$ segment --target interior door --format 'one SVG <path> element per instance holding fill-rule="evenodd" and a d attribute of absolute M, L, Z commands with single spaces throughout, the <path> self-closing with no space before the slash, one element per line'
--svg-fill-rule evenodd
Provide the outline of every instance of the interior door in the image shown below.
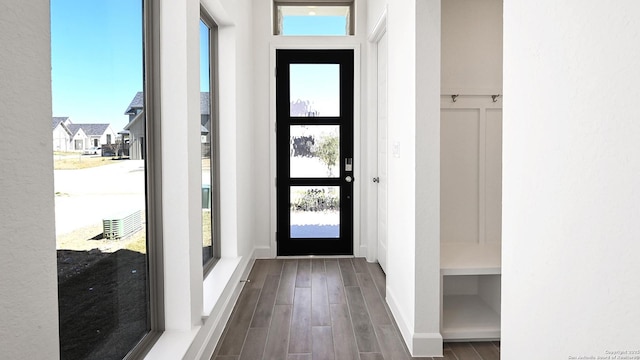
<path fill-rule="evenodd" d="M 353 185 L 354 177 L 353 148 L 353 119 L 354 59 L 353 50 L 276 50 L 276 85 L 277 211 L 277 255 L 353 255 Z"/>
<path fill-rule="evenodd" d="M 378 239 L 377 253 L 378 261 L 384 272 L 386 272 L 387 256 L 387 188 L 388 184 L 387 179 L 387 151 L 388 147 L 387 132 L 387 60 L 387 36 L 385 32 L 380 39 L 377 46 L 377 113 L 378 135 L 378 164 L 378 175 L 377 179 L 378 185 L 377 194 L 378 202 L 377 209 L 378 227 L 377 231 Z"/>

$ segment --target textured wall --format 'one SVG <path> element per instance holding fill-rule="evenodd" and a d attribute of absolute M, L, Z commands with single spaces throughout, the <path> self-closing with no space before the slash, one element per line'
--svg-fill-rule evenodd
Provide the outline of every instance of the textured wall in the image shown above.
<path fill-rule="evenodd" d="M 47 0 L 23 1 L 0 1 L 0 108 L 0 123 L 3 130 L 3 139 L 0 143 L 0 260 L 0 341 L 1 357 L 8 359 L 57 359 L 58 354 L 57 289 L 54 218 L 54 200 L 51 119 L 50 31 L 49 4 Z"/>
<path fill-rule="evenodd" d="M 607 356 L 607 351 L 639 351 L 640 317 L 640 260 L 640 227 L 637 222 L 640 217 L 640 155 L 639 149 L 640 129 L 637 100 L 640 96 L 640 40 L 640 3 L 634 0 L 623 0 L 610 3 L 597 0 L 566 1 L 544 0 L 532 2 L 505 0 L 504 5 L 504 60 L 503 253 L 502 355 L 504 359 L 567 359 L 571 356 Z"/>

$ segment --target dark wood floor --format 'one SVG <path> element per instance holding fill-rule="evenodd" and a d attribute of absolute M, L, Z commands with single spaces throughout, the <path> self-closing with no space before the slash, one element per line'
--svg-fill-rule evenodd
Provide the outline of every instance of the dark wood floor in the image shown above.
<path fill-rule="evenodd" d="M 378 264 L 367 263 L 363 258 L 349 259 L 257 260 L 249 276 L 250 282 L 245 285 L 211 360 L 325 360 L 360 360 L 433 359 L 428 357 L 412 358 L 406 348 L 385 302 L 385 276 Z M 447 360 L 499 360 L 499 342 L 479 342 L 475 343 L 445 343 L 443 356 Z"/>

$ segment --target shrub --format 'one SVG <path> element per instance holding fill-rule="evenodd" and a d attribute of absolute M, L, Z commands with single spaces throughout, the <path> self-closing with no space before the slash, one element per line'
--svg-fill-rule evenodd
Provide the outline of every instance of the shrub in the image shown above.
<path fill-rule="evenodd" d="M 340 204 L 339 200 L 339 196 L 334 189 L 312 188 L 301 192 L 291 200 L 291 210 L 296 211 L 334 211 L 339 209 Z"/>

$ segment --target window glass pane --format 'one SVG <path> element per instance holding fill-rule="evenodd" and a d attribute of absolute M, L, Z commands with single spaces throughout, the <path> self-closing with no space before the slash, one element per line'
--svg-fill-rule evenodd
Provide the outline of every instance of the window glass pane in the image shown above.
<path fill-rule="evenodd" d="M 212 210 L 212 176 L 214 175 L 212 169 L 212 132 L 210 90 L 210 74 L 211 69 L 210 56 L 211 52 L 210 50 L 211 32 L 209 27 L 201 19 L 200 24 L 200 79 L 201 95 L 200 102 L 201 106 L 200 125 L 201 157 L 202 187 L 202 221 L 203 227 L 202 231 L 203 243 L 203 264 L 205 264 L 214 257 L 213 240 L 214 236 Z"/>
<path fill-rule="evenodd" d="M 277 34 L 281 35 L 324 36 L 344 36 L 349 34 L 349 6 L 277 6 L 279 26 Z"/>
<path fill-rule="evenodd" d="M 122 359 L 150 331 L 149 293 L 146 220 L 145 129 L 143 62 L 142 0 L 111 1 L 97 0 L 86 2 L 71 0 L 51 0 L 51 32 L 53 110 L 55 116 L 52 120 L 56 218 L 56 237 L 58 268 L 60 351 L 61 359 Z"/>
<path fill-rule="evenodd" d="M 290 116 L 295 117 L 314 117 L 318 116 L 327 117 L 340 117 L 340 64 L 290 64 Z"/>
<path fill-rule="evenodd" d="M 290 234 L 291 238 L 338 238 L 340 235 L 340 188 L 337 186 L 315 186 L 311 187 L 301 186 L 291 186 L 291 190 L 290 199 L 291 203 L 290 222 Z"/>
<path fill-rule="evenodd" d="M 313 125 L 311 126 L 301 125 L 290 126 L 290 177 L 295 178 L 334 178 L 340 176 L 339 166 L 340 152 L 340 137 L 339 133 L 340 129 L 339 125 Z"/>

